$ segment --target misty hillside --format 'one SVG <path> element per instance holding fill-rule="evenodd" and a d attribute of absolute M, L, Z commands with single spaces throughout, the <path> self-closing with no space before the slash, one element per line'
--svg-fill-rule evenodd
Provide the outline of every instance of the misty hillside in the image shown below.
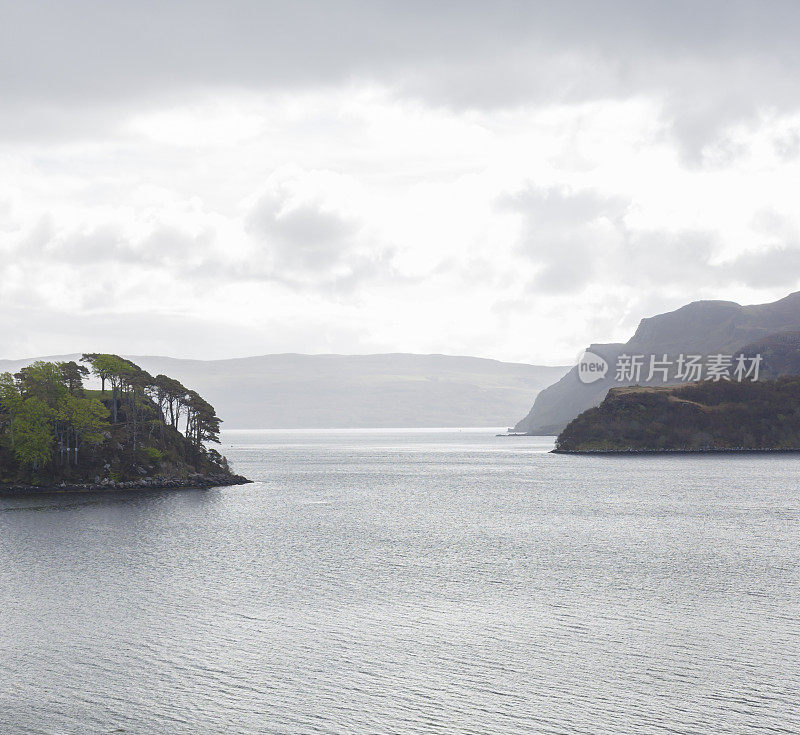
<path fill-rule="evenodd" d="M 602 402 L 610 387 L 623 384 L 615 382 L 614 367 L 620 354 L 666 355 L 689 354 L 732 354 L 748 345 L 764 340 L 777 333 L 800 331 L 800 291 L 773 303 L 743 306 L 729 301 L 700 301 L 691 303 L 671 312 L 643 319 L 632 338 L 627 343 L 591 344 L 588 350 L 603 357 L 611 367 L 605 379 L 586 385 L 580 382 L 574 367 L 556 383 L 540 392 L 527 416 L 516 425 L 517 430 L 537 434 L 557 434 L 581 412 Z"/>
<path fill-rule="evenodd" d="M 336 428 L 508 426 L 529 407 L 537 392 L 564 374 L 567 368 L 536 366 L 469 357 L 404 354 L 361 355 L 315 355 L 283 354 L 236 359 L 208 361 L 125 355 L 151 374 L 167 373 L 200 393 L 215 406 L 226 428 Z M 33 360 L 0 360 L 0 372 L 16 371 Z M 52 360 L 77 359 L 77 354 L 46 358 Z"/>

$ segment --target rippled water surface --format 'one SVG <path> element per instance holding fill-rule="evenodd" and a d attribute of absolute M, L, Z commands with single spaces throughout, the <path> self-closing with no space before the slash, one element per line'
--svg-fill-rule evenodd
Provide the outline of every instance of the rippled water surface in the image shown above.
<path fill-rule="evenodd" d="M 138 734 L 385 733 L 796 733 L 800 731 L 800 515 L 798 457 L 747 456 L 602 458 L 552 455 L 546 438 L 497 438 L 487 431 L 228 432 L 223 448 L 239 471 L 258 481 L 254 485 L 202 491 L 0 499 L 0 734 L 125 732 Z"/>

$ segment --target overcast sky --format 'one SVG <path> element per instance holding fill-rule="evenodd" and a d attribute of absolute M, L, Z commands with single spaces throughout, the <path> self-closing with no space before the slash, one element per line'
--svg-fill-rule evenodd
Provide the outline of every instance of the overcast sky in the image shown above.
<path fill-rule="evenodd" d="M 236 1 L 82 2 L 0 0 L 0 358 L 91 350 L 211 358 L 282 352 L 441 352 L 547 364 L 569 363 L 588 342 L 627 340 L 640 319 L 704 297 L 765 303 L 800 288 L 800 3 L 790 1 L 594 2 Z"/>

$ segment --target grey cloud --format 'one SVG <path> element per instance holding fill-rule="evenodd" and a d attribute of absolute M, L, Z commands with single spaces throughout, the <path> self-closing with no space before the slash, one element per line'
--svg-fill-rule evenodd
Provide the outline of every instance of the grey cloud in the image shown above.
<path fill-rule="evenodd" d="M 101 266 L 137 267 L 178 274 L 184 284 L 194 283 L 200 289 L 210 282 L 253 281 L 282 284 L 297 289 L 343 296 L 353 293 L 367 280 L 390 275 L 396 282 L 402 278 L 392 268 L 393 248 L 378 242 L 362 231 L 362 225 L 311 201 L 289 206 L 280 195 L 263 196 L 248 215 L 246 225 L 257 247 L 248 257 L 226 253 L 216 240 L 216 233 L 208 229 L 194 235 L 166 225 L 158 226 L 146 237 L 132 238 L 121 227 L 112 223 L 74 230 L 61 230 L 51 215 L 42 216 L 31 230 L 11 247 L 4 259 L 0 259 L 0 271 L 16 263 L 32 274 L 39 265 L 57 263 L 80 270 Z M 116 270 L 104 268 L 99 279 L 91 279 L 93 296 L 104 288 L 111 295 L 110 285 L 118 276 Z"/>
<path fill-rule="evenodd" d="M 629 203 L 622 199 L 605 197 L 593 191 L 570 191 L 530 187 L 522 192 L 505 198 L 498 203 L 499 207 L 520 213 L 523 219 L 522 233 L 518 247 L 538 269 L 528 286 L 532 292 L 573 293 L 596 281 L 650 289 L 655 292 L 675 287 L 699 292 L 710 286 L 721 289 L 737 283 L 756 288 L 796 287 L 800 278 L 800 234 L 792 220 L 779 212 L 770 209 L 757 212 L 751 224 L 752 229 L 768 238 L 763 248 L 724 262 L 715 261 L 723 245 L 717 233 L 700 230 L 662 231 L 632 229 L 624 219 Z M 605 229 L 597 230 L 598 222 L 606 223 Z M 600 232 L 606 239 L 597 240 Z"/>
<path fill-rule="evenodd" d="M 677 66 L 689 59 L 717 59 L 726 55 L 765 57 L 796 63 L 798 59 L 792 22 L 800 18 L 800 9 L 790 0 L 772 2 L 769 13 L 753 0 L 708 0 L 704 3 L 621 0 L 602 4 L 586 0 L 558 3 L 530 0 L 497 0 L 490 8 L 480 0 L 446 3 L 407 0 L 394 2 L 301 0 L 292 3 L 258 0 L 174 0 L 170 2 L 109 3 L 104 0 L 80 0 L 70 3 L 4 0 L 0 89 L 15 96 L 54 100 L 62 96 L 126 95 L 137 90 L 191 85 L 324 83 L 364 75 L 397 72 L 403 77 L 416 67 L 446 68 L 472 60 L 471 69 L 492 58 L 544 52 L 554 60 L 556 70 L 584 69 L 575 57 L 585 54 L 597 66 L 613 69 L 615 83 L 623 86 L 643 74 L 640 59 L 668 58 Z M 584 95 L 581 83 L 572 82 L 570 88 Z M 540 78 L 553 77 L 552 69 L 542 69 Z M 490 80 L 503 86 L 502 77 Z"/>
<path fill-rule="evenodd" d="M 323 272 L 343 261 L 359 234 L 358 224 L 311 203 L 285 208 L 285 202 L 275 195 L 267 195 L 261 199 L 251 212 L 248 219 L 248 229 L 268 244 L 270 253 L 274 257 L 277 267 L 313 272 Z"/>
<path fill-rule="evenodd" d="M 717 233 L 690 230 L 668 233 L 656 231 L 635 231 L 623 230 L 623 246 L 616 252 L 602 254 L 611 271 L 608 275 L 620 283 L 649 288 L 655 292 L 676 287 L 698 294 L 710 287 L 718 289 L 720 293 L 734 284 L 741 284 L 753 288 L 795 288 L 800 282 L 800 246 L 796 240 L 782 239 L 779 244 L 748 252 L 728 261 L 717 262 L 716 255 L 722 244 Z"/>
<path fill-rule="evenodd" d="M 60 239 L 51 239 L 44 245 L 42 253 L 50 261 L 66 262 L 78 265 L 89 263 L 116 261 L 133 261 L 134 246 L 125 239 L 122 233 L 115 225 L 104 225 L 84 233 L 71 233 Z"/>
<path fill-rule="evenodd" d="M 11 249 L 10 256 L 10 260 L 21 256 L 40 255 L 55 235 L 55 224 L 51 215 L 46 214 L 39 217 L 32 229 Z"/>
<path fill-rule="evenodd" d="M 755 212 L 751 224 L 751 228 L 756 232 L 766 236 L 777 242 L 796 241 L 800 240 L 800 234 L 794 221 L 790 218 L 775 209 L 767 208 Z"/>
<path fill-rule="evenodd" d="M 225 263 L 221 261 L 210 230 L 193 235 L 168 226 L 158 227 L 145 237 L 133 239 L 114 223 L 70 231 L 60 231 L 50 214 L 40 218 L 31 231 L 0 256 L 0 309 L 5 317 L 7 310 L 29 298 L 35 299 L 25 308 L 36 308 L 39 301 L 47 299 L 47 283 L 42 274 L 55 267 L 59 274 L 55 277 L 60 288 L 68 284 L 72 303 L 89 310 L 122 308 L 140 286 L 142 280 L 148 281 L 153 274 L 178 276 L 183 284 L 191 286 L 199 292 L 208 287 L 209 280 L 219 281 L 226 278 Z"/>
<path fill-rule="evenodd" d="M 545 188 L 530 186 L 523 191 L 504 197 L 498 204 L 503 208 L 508 208 L 523 213 L 535 226 L 550 229 L 560 227 L 582 225 L 601 218 L 615 220 L 622 216 L 629 204 L 626 200 L 616 197 L 607 197 L 590 190 L 569 191 L 556 187 Z"/>
<path fill-rule="evenodd" d="M 745 253 L 732 261 L 718 266 L 718 271 L 726 280 L 739 282 L 754 288 L 760 288 L 783 287 L 794 288 L 800 280 L 800 245 L 793 243 L 787 245 L 773 248 L 763 251 Z"/>
<path fill-rule="evenodd" d="M 763 248 L 753 251 L 745 252 L 733 260 L 720 264 L 717 268 L 722 278 L 741 283 L 754 288 L 789 287 L 794 288 L 800 280 L 800 231 L 792 218 L 776 210 L 769 208 L 756 212 L 751 223 L 752 230 L 764 238 Z"/>
<path fill-rule="evenodd" d="M 172 227 L 162 226 L 157 228 L 147 236 L 137 241 L 130 239 L 118 225 L 106 224 L 83 230 L 59 233 L 51 215 L 41 217 L 30 233 L 18 245 L 15 250 L 17 256 L 32 260 L 41 259 L 78 266 L 114 262 L 125 264 L 135 263 L 144 266 L 162 267 L 179 264 L 186 267 L 194 257 L 203 260 L 212 241 L 212 233 L 207 231 L 197 236 L 190 235 Z"/>
<path fill-rule="evenodd" d="M 778 156 L 787 161 L 795 160 L 800 154 L 800 130 L 794 128 L 779 136 L 776 136 L 773 142 L 774 149 Z"/>
<path fill-rule="evenodd" d="M 684 230 L 676 232 L 647 231 L 634 231 L 624 228 L 622 232 L 622 245 L 619 251 L 611 256 L 616 273 L 627 282 L 661 286 L 683 284 L 696 289 L 705 285 L 714 272 L 714 267 L 710 263 L 716 249 L 720 244 L 716 233 L 699 230 Z"/>
<path fill-rule="evenodd" d="M 546 263 L 536 275 L 530 284 L 530 289 L 535 292 L 553 294 L 571 293 L 581 290 L 589 281 L 595 273 L 595 264 L 593 258 L 586 256 L 590 255 L 585 247 L 575 248 L 569 256 Z"/>
<path fill-rule="evenodd" d="M 309 288 L 342 293 L 350 292 L 365 280 L 390 272 L 393 249 L 373 241 L 363 231 L 360 223 L 325 208 L 322 204 L 314 202 L 291 203 L 279 192 L 272 192 L 263 196 L 252 209 L 247 218 L 247 230 L 262 245 L 258 261 L 245 267 L 234 266 L 239 276 L 280 282 L 294 287 Z M 369 248 L 360 247 L 363 238 L 369 242 Z"/>
<path fill-rule="evenodd" d="M 140 105 L 156 99 L 171 101 L 194 90 L 223 88 L 270 90 L 311 88 L 360 80 L 381 83 L 432 103 L 474 108 L 655 95 L 665 100 L 665 113 L 689 160 L 701 160 L 702 149 L 731 121 L 751 119 L 761 108 L 796 109 L 799 101 L 796 83 L 800 62 L 796 33 L 800 20 L 800 5 L 790 0 L 776 0 L 767 5 L 753 0 L 708 0 L 704 2 L 640 0 L 550 2 L 529 0 L 466 1 L 457 3 L 300 0 L 290 3 L 255 0 L 110 3 L 103 0 L 79 0 L 70 3 L 0 0 L 0 90 L 7 113 L 0 123 L 10 133 L 25 134 L 18 121 L 27 118 L 26 129 L 75 127 L 75 134 L 98 117 L 85 118 L 87 106 Z M 63 109 L 70 108 L 76 119 L 70 122 Z"/>
<path fill-rule="evenodd" d="M 501 208 L 519 212 L 523 217 L 523 231 L 519 249 L 541 268 L 530 284 L 531 290 L 550 293 L 567 293 L 580 290 L 589 282 L 598 269 L 598 259 L 606 257 L 606 249 L 598 241 L 598 227 L 610 227 L 614 237 L 618 238 L 619 222 L 629 204 L 624 199 L 603 196 L 591 191 L 568 192 L 557 188 L 546 189 L 530 187 L 524 191 L 505 198 L 498 203 Z"/>

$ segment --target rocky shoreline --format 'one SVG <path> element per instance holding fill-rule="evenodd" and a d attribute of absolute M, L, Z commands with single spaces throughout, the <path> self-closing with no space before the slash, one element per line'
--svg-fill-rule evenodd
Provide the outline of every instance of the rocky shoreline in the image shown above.
<path fill-rule="evenodd" d="M 594 450 L 578 450 L 552 449 L 551 453 L 560 454 L 583 455 L 656 455 L 690 454 L 694 455 L 703 454 L 793 454 L 800 453 L 800 448 L 733 448 L 677 449 L 642 449 L 638 448 Z"/>
<path fill-rule="evenodd" d="M 116 481 L 105 479 L 101 482 L 81 483 L 69 483 L 63 482 L 56 485 L 41 486 L 23 485 L 0 485 L 0 495 L 32 495 L 44 493 L 78 493 L 101 492 L 140 491 L 171 489 L 199 489 L 247 484 L 253 482 L 238 474 L 212 474 L 206 475 L 194 474 L 184 477 L 156 476 L 127 481 Z"/>

